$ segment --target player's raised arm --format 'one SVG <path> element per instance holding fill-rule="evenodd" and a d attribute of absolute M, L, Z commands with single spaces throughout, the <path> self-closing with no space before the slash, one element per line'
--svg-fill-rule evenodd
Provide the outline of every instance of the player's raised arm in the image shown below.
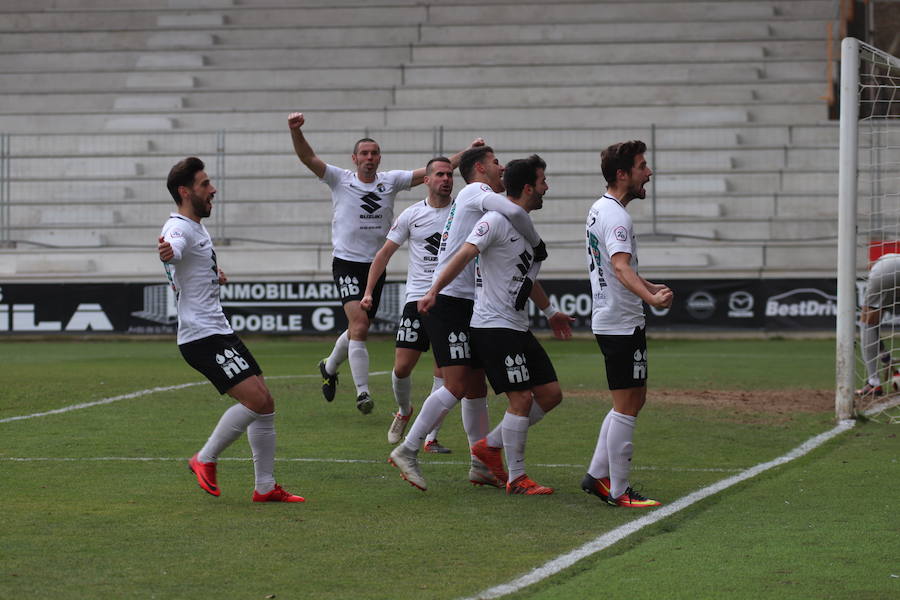
<path fill-rule="evenodd" d="M 305 122 L 304 114 L 295 112 L 290 114 L 288 118 L 288 124 L 291 134 L 294 149 L 301 162 L 314 174 L 321 179 L 325 175 L 326 163 L 317 156 L 306 139 L 301 129 Z"/>
<path fill-rule="evenodd" d="M 376 254 L 370 266 L 365 289 L 363 297 L 360 302 L 361 307 L 366 311 L 370 310 L 373 304 L 373 291 L 379 279 L 384 272 L 391 258 L 400 246 L 391 240 L 386 240 L 381 248 Z"/>
<path fill-rule="evenodd" d="M 485 145 L 485 142 L 483 138 L 479 137 L 472 141 L 469 147 L 457 153 L 450 157 L 451 166 L 451 170 L 455 170 L 458 166 L 462 155 L 468 149 Z M 410 188 L 423 183 L 426 173 L 426 168 L 424 167 L 413 170 L 413 175 L 410 186 Z"/>

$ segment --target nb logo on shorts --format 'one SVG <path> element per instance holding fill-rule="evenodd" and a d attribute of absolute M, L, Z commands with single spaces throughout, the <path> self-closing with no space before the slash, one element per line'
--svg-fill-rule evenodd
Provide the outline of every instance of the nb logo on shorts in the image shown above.
<path fill-rule="evenodd" d="M 467 359 L 471 357 L 470 352 L 467 335 L 461 331 L 458 335 L 452 331 L 448 337 L 449 351 L 451 360 Z"/>
<path fill-rule="evenodd" d="M 412 320 L 408 318 L 404 319 L 401 319 L 397 333 L 396 339 L 400 342 L 406 342 L 413 343 L 419 340 L 419 336 L 418 330 L 420 327 L 420 321 L 417 319 Z"/>
<path fill-rule="evenodd" d="M 216 354 L 216 362 L 222 367 L 223 371 L 227 376 L 230 379 L 244 370 L 248 369 L 249 365 L 237 352 L 232 349 L 225 349 L 224 354 Z"/>
<path fill-rule="evenodd" d="M 527 367 L 525 364 L 525 359 L 522 355 L 518 354 L 513 357 L 508 355 L 505 359 L 505 363 L 507 368 L 507 375 L 509 383 L 521 383 L 529 381 L 530 375 Z"/>
<path fill-rule="evenodd" d="M 358 277 L 348 275 L 339 277 L 339 293 L 342 298 L 350 296 L 359 295 L 360 290 Z"/>
<path fill-rule="evenodd" d="M 647 380 L 647 351 L 636 350 L 634 354 L 633 371 L 632 379 L 637 380 Z"/>

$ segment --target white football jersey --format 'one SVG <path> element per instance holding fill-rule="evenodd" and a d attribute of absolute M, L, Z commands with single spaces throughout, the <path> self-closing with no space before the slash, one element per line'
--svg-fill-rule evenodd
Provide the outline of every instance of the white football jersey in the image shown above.
<path fill-rule="evenodd" d="M 439 209 L 428 204 L 426 199 L 405 209 L 398 217 L 387 235 L 387 239 L 401 246 L 408 239 L 408 267 L 406 285 L 406 303 L 419 300 L 431 286 L 433 273 L 437 263 L 437 256 L 442 232 L 448 215 L 451 209 L 452 203 Z"/>
<path fill-rule="evenodd" d="M 174 257 L 164 264 L 167 276 L 176 293 L 178 318 L 177 341 L 178 345 L 217 334 L 229 334 L 233 332 L 221 306 L 216 254 L 209 234 L 204 225 L 173 212 L 162 228 L 161 236 L 172 246 Z"/>
<path fill-rule="evenodd" d="M 374 183 L 366 183 L 359 181 L 357 173 L 326 164 L 326 170 L 321 180 L 331 188 L 333 208 L 332 230 L 333 256 L 348 261 L 370 263 L 382 245 L 393 218 L 393 208 L 396 195 L 401 191 L 410 189 L 414 172 L 397 170 L 377 173 Z"/>
<path fill-rule="evenodd" d="M 527 275 L 536 279 L 540 263 L 534 263 L 532 247 L 504 216 L 497 212 L 489 211 L 476 225 L 466 241 L 478 247 L 480 253 L 473 262 L 476 266 L 476 295 L 471 323 L 473 328 L 502 328 L 524 331 L 529 330 L 529 320 L 526 308 L 516 310 L 515 303 Z"/>
<path fill-rule="evenodd" d="M 496 210 L 511 221 L 518 230 L 522 232 L 532 247 L 538 243 L 540 239 L 527 212 L 504 196 L 496 193 L 485 183 L 473 182 L 464 187 L 457 196 L 449 213 L 442 235 L 437 264 L 434 275 L 435 279 L 446 264 L 467 239 L 475 226 L 487 210 Z M 473 261 L 451 282 L 439 293 L 449 296 L 473 300 L 475 296 L 475 267 Z"/>
<path fill-rule="evenodd" d="M 594 334 L 615 335 L 630 335 L 636 327 L 644 327 L 645 319 L 642 300 L 637 295 L 625 288 L 615 275 L 610 259 L 615 253 L 624 252 L 630 254 L 630 265 L 637 274 L 638 269 L 637 246 L 631 217 L 617 199 L 606 193 L 590 207 L 587 218 L 586 241 L 592 297 L 592 330 Z"/>

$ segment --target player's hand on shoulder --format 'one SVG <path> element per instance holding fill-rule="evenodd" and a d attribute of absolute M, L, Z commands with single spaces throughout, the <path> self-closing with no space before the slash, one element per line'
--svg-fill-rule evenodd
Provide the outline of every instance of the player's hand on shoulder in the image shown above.
<path fill-rule="evenodd" d="M 302 112 L 295 112 L 288 115 L 288 124 L 290 129 L 299 129 L 303 126 L 305 122 L 305 118 Z"/>
<path fill-rule="evenodd" d="M 160 260 L 164 262 L 167 262 L 173 258 L 174 252 L 169 242 L 165 241 L 164 237 L 160 236 L 158 239 L 158 247 L 157 247 Z"/>
<path fill-rule="evenodd" d="M 549 318 L 548 322 L 552 330 L 554 335 L 557 339 L 566 340 L 570 339 L 572 335 L 571 323 L 575 321 L 573 317 L 564 312 L 558 311 Z"/>

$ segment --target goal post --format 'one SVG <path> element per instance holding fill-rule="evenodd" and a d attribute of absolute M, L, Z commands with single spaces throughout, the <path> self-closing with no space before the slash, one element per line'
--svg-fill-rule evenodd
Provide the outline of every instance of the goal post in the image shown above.
<path fill-rule="evenodd" d="M 900 398 L 900 390 L 894 390 L 893 374 L 895 367 L 900 369 L 900 346 L 894 357 L 893 328 L 900 325 L 900 311 L 895 310 L 894 301 L 900 306 L 900 267 L 889 285 L 879 315 L 880 327 L 876 330 L 864 329 L 868 352 L 856 344 L 858 312 L 865 286 L 856 281 L 868 279 L 869 269 L 878 258 L 886 254 L 900 254 L 900 59 L 854 38 L 845 38 L 842 42 L 841 58 L 838 211 L 836 361 L 835 409 L 837 419 L 843 420 L 873 409 L 893 396 Z M 854 393 L 874 377 L 878 382 L 876 393 L 861 395 Z M 872 375 L 874 363 L 878 372 Z"/>

